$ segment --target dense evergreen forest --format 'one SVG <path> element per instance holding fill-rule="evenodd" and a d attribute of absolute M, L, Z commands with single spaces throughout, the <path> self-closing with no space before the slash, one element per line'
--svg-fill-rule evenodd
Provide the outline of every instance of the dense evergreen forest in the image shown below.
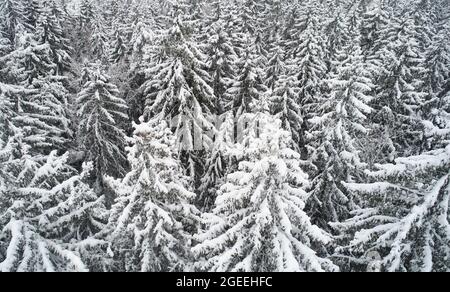
<path fill-rule="evenodd" d="M 47 0 L 0 0 L 0 271 L 245 271 L 249 272 L 286 271 L 396 271 L 409 272 L 450 271 L 450 0 Z"/>

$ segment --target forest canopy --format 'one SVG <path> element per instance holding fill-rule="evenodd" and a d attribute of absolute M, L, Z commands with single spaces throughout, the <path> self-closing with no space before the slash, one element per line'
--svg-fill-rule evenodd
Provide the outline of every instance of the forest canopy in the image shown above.
<path fill-rule="evenodd" d="M 17 0 L 0 0 L 0 271 L 117 271 L 300 272 L 337 271 L 450 272 L 450 0 L 437 0 Z"/>

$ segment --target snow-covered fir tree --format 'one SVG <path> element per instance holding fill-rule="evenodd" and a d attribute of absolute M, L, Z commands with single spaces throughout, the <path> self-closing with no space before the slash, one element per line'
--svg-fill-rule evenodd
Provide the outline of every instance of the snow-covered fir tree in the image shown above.
<path fill-rule="evenodd" d="M 347 234 L 355 233 L 350 242 L 338 250 L 338 257 L 344 257 L 350 268 L 356 269 L 360 267 L 377 271 L 404 272 L 408 271 L 413 272 L 449 271 L 449 243 L 450 239 L 448 217 L 450 189 L 449 171 L 449 145 L 447 147 L 417 156 L 396 159 L 396 164 L 380 165 L 379 170 L 369 174 L 374 182 L 365 184 L 349 184 L 347 187 L 367 197 L 367 205 L 362 209 L 353 211 L 354 217 L 341 223 L 334 223 L 333 227 Z M 370 250 L 378 253 L 381 257 L 374 260 L 370 257 Z"/>
<path fill-rule="evenodd" d="M 211 35 L 209 41 L 207 52 L 208 56 L 208 64 L 212 81 L 212 87 L 214 91 L 215 99 L 215 109 L 217 114 L 222 114 L 227 110 L 226 97 L 226 91 L 232 84 L 235 78 L 238 55 L 234 47 L 233 42 L 234 33 L 226 31 L 226 23 L 219 11 L 219 12 L 218 19 L 211 23 L 210 31 Z"/>
<path fill-rule="evenodd" d="M 289 148 L 290 136 L 288 132 L 281 130 L 281 122 L 265 114 L 246 115 L 251 124 L 243 145 L 243 158 L 239 164 L 239 169 L 229 174 L 217 197 L 212 214 L 204 213 L 203 220 L 208 228 L 195 237 L 200 243 L 192 249 L 199 258 L 196 264 L 196 269 L 212 271 L 257 271 L 261 272 L 278 271 L 334 271 L 338 269 L 328 260 L 319 256 L 313 249 L 314 244 L 325 245 L 331 242 L 331 236 L 311 223 L 309 216 L 303 210 L 308 196 L 305 190 L 309 184 L 308 176 L 300 169 L 300 155 Z"/>
<path fill-rule="evenodd" d="M 421 121 L 423 117 L 423 107 L 427 94 L 424 87 L 424 77 L 427 69 L 423 66 L 425 60 L 424 51 L 419 45 L 418 38 L 418 27 L 414 22 L 412 18 L 407 15 L 402 18 L 392 20 L 382 29 L 380 42 L 382 47 L 379 51 L 378 58 L 382 63 L 378 70 L 382 72 L 376 83 L 377 87 L 373 106 L 376 111 L 372 120 L 379 125 L 378 132 L 387 134 L 379 135 L 384 141 L 380 140 L 379 144 L 386 144 L 385 148 L 390 149 L 391 153 L 382 154 L 389 163 L 396 157 L 411 154 L 415 154 L 421 150 L 420 145 L 423 139 L 423 129 Z"/>
<path fill-rule="evenodd" d="M 119 92 L 116 86 L 110 82 L 109 76 L 103 73 L 99 64 L 92 64 L 93 67 L 88 74 L 88 81 L 83 85 L 83 89 L 78 95 L 77 101 L 78 107 L 78 116 L 80 119 L 78 133 L 79 145 L 86 153 L 86 160 L 94 162 L 96 179 L 100 182 L 104 175 L 120 176 L 126 173 L 127 165 L 125 151 L 125 133 L 123 129 L 124 125 L 128 120 L 127 109 L 126 103 L 119 97 Z"/>
<path fill-rule="evenodd" d="M 12 43 L 15 39 L 16 27 L 20 22 L 21 24 L 25 20 L 25 16 L 23 14 L 23 8 L 22 4 L 20 0 L 5 0 L 0 3 L 0 14 L 2 19 L 1 24 L 2 22 L 2 30 L 3 37 L 8 38 Z"/>
<path fill-rule="evenodd" d="M 305 8 L 301 13 L 297 12 L 298 7 L 294 6 L 293 22 L 288 29 L 289 38 L 287 42 L 286 56 L 290 61 L 294 70 L 291 75 L 295 76 L 297 87 L 299 90 L 296 103 L 301 106 L 301 116 L 307 123 L 307 118 L 312 117 L 315 115 L 311 105 L 317 102 L 317 99 L 324 93 L 323 86 L 324 88 L 323 80 L 327 71 L 327 65 L 324 58 L 325 54 L 324 47 L 325 42 L 321 32 L 321 21 L 319 17 L 319 7 L 316 1 L 306 1 Z M 295 126 L 302 129 L 296 133 L 299 137 L 294 137 L 299 141 L 306 141 L 306 134 L 307 126 L 305 122 L 302 126 Z M 307 145 L 304 143 L 300 145 L 302 154 L 306 151 Z"/>
<path fill-rule="evenodd" d="M 226 92 L 226 100 L 230 102 L 227 108 L 233 111 L 236 121 L 239 121 L 244 114 L 256 112 L 254 106 L 261 102 L 268 90 L 265 84 L 264 70 L 259 64 L 255 44 L 254 45 L 255 39 L 251 38 L 246 38 L 246 46 L 237 62 L 238 71 L 234 81 Z M 240 140 L 239 133 L 243 133 L 239 128 L 237 133 L 235 133 Z"/>
<path fill-rule="evenodd" d="M 54 0 L 43 0 L 41 6 L 39 17 L 37 21 L 37 34 L 40 42 L 48 44 L 52 53 L 53 62 L 57 65 L 57 69 L 56 73 L 60 75 L 71 70 L 71 64 L 72 60 L 71 55 L 72 47 L 68 44 L 68 40 L 63 29 L 64 20 L 63 17 L 64 13 L 59 6 Z"/>
<path fill-rule="evenodd" d="M 190 233 L 195 232 L 199 219 L 199 212 L 193 205 L 196 195 L 188 190 L 190 183 L 188 177 L 184 176 L 180 162 L 177 158 L 176 140 L 165 122 L 158 125 L 144 122 L 134 126 L 134 133 L 128 157 L 132 169 L 123 180 L 109 180 L 110 185 L 119 196 L 112 208 L 110 222 L 110 253 L 120 264 L 120 270 L 131 271 L 182 271 L 187 270 L 192 259 L 189 250 L 192 239 Z"/>
<path fill-rule="evenodd" d="M 315 111 L 319 115 L 310 119 L 312 126 L 310 134 L 313 141 L 310 145 L 313 150 L 313 161 L 317 169 L 316 175 L 312 182 L 311 195 L 308 208 L 313 218 L 321 227 L 326 228 L 328 222 L 341 220 L 346 218 L 351 210 L 355 208 L 357 203 L 351 194 L 342 183 L 354 181 L 365 166 L 361 160 L 358 145 L 358 138 L 368 134 L 369 130 L 365 125 L 367 116 L 372 110 L 368 104 L 373 98 L 369 95 L 373 87 L 367 66 L 364 62 L 359 44 L 357 43 L 344 47 L 340 52 L 342 61 L 336 67 L 336 71 L 327 82 L 330 87 L 330 94 L 321 100 Z"/>
<path fill-rule="evenodd" d="M 126 56 L 128 49 L 125 41 L 121 31 L 117 28 L 114 29 L 114 34 L 112 38 L 113 40 L 111 45 L 110 54 L 110 62 L 113 63 L 118 63 L 123 60 Z"/>
<path fill-rule="evenodd" d="M 15 111 L 18 115 L 11 120 L 17 127 L 21 127 L 25 134 L 24 139 L 33 149 L 34 153 L 48 153 L 54 149 L 63 149 L 71 134 L 68 117 L 66 79 L 60 76 L 55 76 L 57 65 L 52 60 L 50 47 L 46 44 L 39 44 L 36 39 L 19 24 L 16 34 L 16 49 L 0 59 L 3 77 L 9 83 L 23 87 L 28 93 L 19 93 L 11 96 Z"/>
<path fill-rule="evenodd" d="M 219 122 L 218 129 L 211 147 L 209 156 L 206 160 L 205 167 L 205 172 L 201 180 L 201 184 L 199 190 L 200 194 L 197 199 L 199 207 L 203 210 L 208 210 L 213 206 L 218 190 L 223 183 L 226 176 L 235 166 L 235 162 L 239 158 L 240 154 L 239 150 L 237 150 L 234 144 L 235 138 L 235 121 L 232 112 L 229 111 L 219 117 Z"/>
<path fill-rule="evenodd" d="M 15 185 L 2 194 L 0 206 L 7 209 L 0 215 L 0 270 L 5 272 L 18 271 L 26 272 L 31 271 L 88 271 L 76 249 L 83 245 L 83 240 L 92 234 L 103 228 L 99 210 L 104 209 L 101 201 L 89 186 L 84 181 L 91 168 L 87 164 L 82 174 L 76 175 L 71 167 L 67 165 L 68 154 L 60 157 L 53 151 L 42 164 L 35 161 L 25 153 L 21 158 L 7 160 L 1 167 L 11 167 L 9 172 L 16 176 Z"/>
<path fill-rule="evenodd" d="M 300 149 L 305 142 L 301 134 L 304 122 L 299 100 L 300 89 L 298 81 L 293 73 L 296 67 L 292 64 L 280 64 L 282 72 L 274 84 L 273 90 L 271 94 L 271 107 L 272 111 L 282 122 L 282 127 L 291 133 L 295 148 Z"/>
<path fill-rule="evenodd" d="M 201 157 L 203 152 L 211 146 L 211 136 L 209 132 L 213 130 L 212 117 L 214 110 L 215 97 L 213 88 L 209 85 L 210 79 L 207 69 L 206 56 L 198 46 L 192 34 L 194 22 L 190 21 L 185 15 L 180 13 L 171 20 L 168 28 L 161 31 L 158 42 L 149 65 L 146 71 L 148 79 L 143 85 L 146 98 L 146 108 L 144 112 L 146 119 L 161 120 L 167 121 L 174 130 L 179 151 L 184 157 L 184 164 L 188 174 L 193 178 L 198 178 Z"/>

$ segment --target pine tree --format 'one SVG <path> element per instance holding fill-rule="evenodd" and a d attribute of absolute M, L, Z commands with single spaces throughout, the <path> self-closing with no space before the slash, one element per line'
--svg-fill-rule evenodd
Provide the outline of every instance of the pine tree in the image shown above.
<path fill-rule="evenodd" d="M 1 24 L 0 25 L 0 58 L 7 54 L 11 50 L 12 46 L 10 41 L 4 34 L 4 30 Z"/>
<path fill-rule="evenodd" d="M 66 163 L 69 154 L 59 157 L 53 151 L 43 163 L 38 163 L 25 156 L 19 159 L 22 167 L 16 169 L 16 185 L 8 191 L 6 201 L 10 202 L 5 213 L 0 214 L 0 271 L 88 271 L 78 253 L 74 250 L 77 245 L 83 245 L 81 239 L 87 238 L 91 233 L 90 225 L 100 228 L 93 216 L 103 204 L 83 181 L 89 171 L 89 166 L 80 175 L 76 175 L 73 170 Z M 2 198 L 3 203 L 6 198 Z"/>
<path fill-rule="evenodd" d="M 16 26 L 19 24 L 23 24 L 24 18 L 23 12 L 23 8 L 22 4 L 20 0 L 4 0 L 0 5 L 0 15 L 1 21 L 4 31 L 3 30 L 4 37 L 7 37 L 13 43 L 17 35 L 15 35 L 16 31 Z"/>
<path fill-rule="evenodd" d="M 423 82 L 426 70 L 423 66 L 424 62 L 424 55 L 417 41 L 417 28 L 410 16 L 405 16 L 407 19 L 393 20 L 383 29 L 383 46 L 377 58 L 383 62 L 380 69 L 382 73 L 377 81 L 376 98 L 373 103 L 375 114 L 371 119 L 378 124 L 378 133 L 388 133 L 379 143 L 390 149 L 391 153 L 384 154 L 385 158 L 392 159 L 398 156 L 406 156 L 418 153 L 421 149 L 422 141 L 424 140 L 422 123 L 424 102 L 427 95 Z"/>
<path fill-rule="evenodd" d="M 342 182 L 353 182 L 365 166 L 362 162 L 357 144 L 358 138 L 368 134 L 369 130 L 365 124 L 367 116 L 372 110 L 368 105 L 372 98 L 370 94 L 373 87 L 366 65 L 363 61 L 361 51 L 358 44 L 351 44 L 343 49 L 340 54 L 343 61 L 337 66 L 336 73 L 331 75 L 331 79 L 327 80 L 331 90 L 329 95 L 321 101 L 316 111 L 319 115 L 310 119 L 312 127 L 311 134 L 315 142 L 309 145 L 314 148 L 313 162 L 318 169 L 311 190 L 311 196 L 308 202 L 308 209 L 314 221 L 323 228 L 327 228 L 328 222 L 335 222 L 346 219 L 357 203 L 350 192 L 346 189 Z"/>
<path fill-rule="evenodd" d="M 26 90 L 22 87 L 18 86 L 13 86 L 2 83 L 0 83 L 0 157 L 0 199 L 0 214 L 4 213 L 5 203 L 1 200 L 6 197 L 7 192 L 11 187 L 15 181 L 15 178 L 9 165 L 21 148 L 16 144 L 16 139 L 20 139 L 21 131 L 11 122 L 16 115 L 14 109 L 13 96 L 20 94 L 26 94 Z"/>
<path fill-rule="evenodd" d="M 124 153 L 125 145 L 125 134 L 123 128 L 128 121 L 127 111 L 127 107 L 124 101 L 118 97 L 119 92 L 116 86 L 110 82 L 109 76 L 105 75 L 101 70 L 99 65 L 93 64 L 93 68 L 90 73 L 89 80 L 85 83 L 81 92 L 79 93 L 77 101 L 79 107 L 78 112 L 78 116 L 80 120 L 78 134 L 79 142 L 86 152 L 86 160 L 94 162 L 96 178 L 100 183 L 104 175 L 120 176 L 126 173 L 127 166 L 126 157 Z"/>
<path fill-rule="evenodd" d="M 6 81 L 22 87 L 27 90 L 27 94 L 14 94 L 14 111 L 19 115 L 14 118 L 15 125 L 22 128 L 25 135 L 24 140 L 33 148 L 33 152 L 46 154 L 55 149 L 60 149 L 64 148 L 70 133 L 68 116 L 67 111 L 67 91 L 65 87 L 66 80 L 62 77 L 54 76 L 56 70 L 56 66 L 52 61 L 51 52 L 47 44 L 39 45 L 32 35 L 22 30 L 22 26 L 18 25 L 19 32 L 17 32 L 16 49 L 7 55 L 0 59 L 0 61 L 3 65 L 0 71 L 5 77 Z"/>
<path fill-rule="evenodd" d="M 238 17 L 240 24 L 240 32 L 245 35 L 249 36 L 252 35 L 254 36 L 260 33 L 261 28 L 260 23 L 261 19 L 260 18 L 262 12 L 264 8 L 261 2 L 257 0 L 245 0 L 240 3 L 238 8 L 239 13 Z"/>
<path fill-rule="evenodd" d="M 115 29 L 115 31 L 112 39 L 113 39 L 111 47 L 110 58 L 110 62 L 113 63 L 118 63 L 125 58 L 126 55 L 128 50 L 126 43 L 119 29 Z"/>
<path fill-rule="evenodd" d="M 235 166 L 235 162 L 241 154 L 234 144 L 234 130 L 235 125 L 233 115 L 231 111 L 219 116 L 220 125 L 218 125 L 218 130 L 215 136 L 208 159 L 206 159 L 205 168 L 205 172 L 201 181 L 201 185 L 199 189 L 200 194 L 197 199 L 198 205 L 202 207 L 202 210 L 209 211 L 213 206 L 218 190 L 222 184 L 226 176 Z"/>
<path fill-rule="evenodd" d="M 385 1 L 380 1 L 379 5 L 376 6 L 372 9 L 368 10 L 362 15 L 361 26 L 361 45 L 364 55 L 366 59 L 376 63 L 377 52 L 382 49 L 382 30 L 388 25 L 391 16 L 386 4 Z"/>
<path fill-rule="evenodd" d="M 447 41 L 449 37 L 450 33 L 450 26 L 446 25 L 435 36 L 433 39 L 432 45 L 428 48 L 426 56 L 426 68 L 428 69 L 426 73 L 426 83 L 428 87 L 427 92 L 432 96 L 428 102 L 429 103 L 433 103 L 433 99 L 442 92 L 450 75 L 450 71 L 449 67 L 450 63 L 450 46 Z"/>
<path fill-rule="evenodd" d="M 211 136 L 208 132 L 213 130 L 212 119 L 215 98 L 213 89 L 209 86 L 210 80 L 205 61 L 206 57 L 191 37 L 193 23 L 180 14 L 173 21 L 170 28 L 162 31 L 156 50 L 153 57 L 154 63 L 150 63 L 146 71 L 148 80 L 143 84 L 143 90 L 146 97 L 146 108 L 144 112 L 146 119 L 164 120 L 170 123 L 177 139 L 177 146 L 180 152 L 184 153 L 186 169 L 191 177 L 198 178 L 200 173 L 198 160 L 211 144 Z"/>
<path fill-rule="evenodd" d="M 72 60 L 70 56 L 72 49 L 68 44 L 68 40 L 62 27 L 63 18 L 62 20 L 63 13 L 54 1 L 55 0 L 44 0 L 42 3 L 41 9 L 37 25 L 37 34 L 41 43 L 47 43 L 51 49 L 53 61 L 57 66 L 56 74 L 61 75 L 66 72 L 70 71 Z"/>
<path fill-rule="evenodd" d="M 40 12 L 40 2 L 37 0 L 22 0 L 23 2 L 23 9 L 24 23 L 25 27 L 30 31 L 28 32 L 34 32 L 36 29 L 39 16 Z"/>
<path fill-rule="evenodd" d="M 303 210 L 307 196 L 304 188 L 309 186 L 308 176 L 300 169 L 300 155 L 289 148 L 289 133 L 280 129 L 280 122 L 265 114 L 257 114 L 247 117 L 253 120 L 252 126 L 248 132 L 245 141 L 244 158 L 239 165 L 239 170 L 229 174 L 219 193 L 213 213 L 204 215 L 204 220 L 209 228 L 195 237 L 201 242 L 192 250 L 201 259 L 197 263 L 198 270 L 219 271 L 333 271 L 337 268 L 329 261 L 318 256 L 312 248 L 314 242 L 325 244 L 329 243 L 332 237 L 311 223 L 309 218 Z"/>
<path fill-rule="evenodd" d="M 146 80 L 144 71 L 146 67 L 146 53 L 149 46 L 151 46 L 156 38 L 154 30 L 157 30 L 157 26 L 156 21 L 148 23 L 143 21 L 136 24 L 130 43 L 131 56 L 130 57 L 130 67 L 128 73 L 127 86 L 126 90 L 127 102 L 130 108 L 130 118 L 136 122 L 143 114 L 145 102 L 143 95 L 143 85 Z"/>
<path fill-rule="evenodd" d="M 300 90 L 298 81 L 295 77 L 295 67 L 291 64 L 283 64 L 282 67 L 283 72 L 275 83 L 271 99 L 272 112 L 281 120 L 283 129 L 291 133 L 294 149 L 298 150 L 305 144 L 301 134 L 304 122 L 302 112 L 298 100 Z"/>
<path fill-rule="evenodd" d="M 73 27 L 76 31 L 72 35 L 70 41 L 75 44 L 73 51 L 74 52 L 73 57 L 76 62 L 85 62 L 86 59 L 90 59 L 95 56 L 97 61 L 99 59 L 106 56 L 103 55 L 105 46 L 105 42 L 107 42 L 107 38 L 103 29 L 103 20 L 101 14 L 96 11 L 91 0 L 84 0 L 80 3 L 79 14 L 77 17 L 77 21 L 73 23 Z"/>
<path fill-rule="evenodd" d="M 283 1 L 277 0 L 263 0 L 262 9 L 262 13 L 261 20 L 262 18 L 261 27 L 262 34 L 265 40 L 269 40 L 272 41 L 276 40 L 281 32 L 284 25 L 283 12 L 284 14 L 284 5 Z"/>
<path fill-rule="evenodd" d="M 324 58 L 325 56 L 324 47 L 325 41 L 322 37 L 321 28 L 321 21 L 319 17 L 319 8 L 317 3 L 313 2 L 307 2 L 302 10 L 294 6 L 293 17 L 293 22 L 288 32 L 290 36 L 287 40 L 287 48 L 286 55 L 295 71 L 291 73 L 298 81 L 296 86 L 299 90 L 296 102 L 301 108 L 301 116 L 305 121 L 301 126 L 301 130 L 296 135 L 296 140 L 307 142 L 306 132 L 310 126 L 308 124 L 308 119 L 316 115 L 312 106 L 316 103 L 318 98 L 325 93 L 323 81 L 327 70 L 327 65 Z M 307 152 L 307 146 L 305 142 L 299 147 L 303 158 Z M 297 12 L 297 9 L 302 12 Z"/>
<path fill-rule="evenodd" d="M 195 194 L 187 190 L 190 181 L 183 175 L 180 163 L 176 158 L 176 152 L 175 139 L 164 121 L 159 124 L 143 123 L 134 126 L 133 146 L 129 150 L 129 159 L 131 170 L 122 181 L 110 180 L 110 185 L 119 195 L 113 208 L 109 225 L 112 227 L 111 238 L 111 250 L 121 265 L 121 270 L 132 271 L 187 271 L 190 258 L 188 251 L 191 240 L 189 233 L 195 230 L 198 219 L 198 211 L 191 203 L 195 198 Z"/>
<path fill-rule="evenodd" d="M 317 9 L 314 5 L 310 4 L 312 6 L 301 16 L 299 21 L 293 29 L 292 34 L 294 38 L 293 42 L 288 44 L 292 50 L 287 55 L 293 59 L 298 69 L 297 76 L 301 90 L 299 98 L 301 104 L 306 107 L 310 104 L 314 102 L 317 97 L 321 94 L 321 81 L 324 77 L 327 69 L 324 59 L 324 48 L 323 50 L 324 41 L 321 36 L 320 25 Z"/>
<path fill-rule="evenodd" d="M 106 30 L 103 26 L 102 19 L 95 18 L 97 19 L 92 20 L 93 24 L 92 25 L 92 33 L 90 37 L 91 51 L 91 55 L 98 60 L 101 60 L 105 64 L 108 60 L 108 53 L 110 49 Z"/>
<path fill-rule="evenodd" d="M 214 91 L 215 98 L 215 107 L 218 114 L 224 113 L 226 109 L 226 102 L 224 101 L 227 89 L 229 88 L 235 78 L 236 66 L 238 55 L 234 47 L 232 33 L 229 32 L 225 22 L 219 14 L 218 19 L 211 24 L 210 31 L 212 35 L 209 39 L 207 52 L 208 56 L 208 64 L 212 82 L 212 87 Z"/>
<path fill-rule="evenodd" d="M 269 50 L 268 55 L 269 56 L 266 70 L 266 85 L 269 90 L 274 90 L 276 84 L 281 76 L 286 73 L 285 56 L 284 48 L 282 42 L 278 36 Z"/>
<path fill-rule="evenodd" d="M 325 25 L 326 41 L 326 45 L 325 58 L 327 61 L 328 66 L 327 66 L 329 70 L 335 67 L 331 64 L 339 55 L 339 53 L 342 49 L 349 41 L 350 37 L 348 29 L 348 25 L 346 21 L 342 15 L 339 13 L 330 22 Z"/>
<path fill-rule="evenodd" d="M 82 28 L 85 27 L 89 27 L 90 23 L 94 20 L 95 16 L 94 8 L 92 3 L 91 0 L 82 0 L 82 1 L 80 5 L 80 25 Z"/>
<path fill-rule="evenodd" d="M 254 111 L 252 105 L 256 104 L 261 98 L 262 95 L 267 93 L 267 88 L 265 85 L 264 73 L 262 69 L 258 64 L 258 55 L 257 55 L 253 40 L 248 38 L 246 42 L 247 44 L 243 54 L 239 59 L 237 63 L 240 69 L 234 83 L 226 92 L 227 98 L 230 102 L 236 120 L 239 120 L 241 116 L 247 113 L 253 113 Z"/>
<path fill-rule="evenodd" d="M 360 266 L 383 271 L 425 272 L 450 270 L 448 259 L 450 252 L 448 243 L 450 240 L 448 217 L 450 188 L 449 173 L 450 151 L 448 147 L 417 156 L 396 159 L 396 165 L 380 165 L 379 170 L 371 173 L 373 183 L 365 184 L 349 184 L 347 187 L 356 191 L 369 198 L 365 208 L 354 212 L 354 217 L 346 222 L 333 224 L 333 227 L 347 234 L 354 234 L 352 240 L 336 252 L 339 256 L 351 254 L 347 259 L 354 268 Z M 368 251 L 376 251 L 380 256 L 375 261 L 369 256 Z"/>

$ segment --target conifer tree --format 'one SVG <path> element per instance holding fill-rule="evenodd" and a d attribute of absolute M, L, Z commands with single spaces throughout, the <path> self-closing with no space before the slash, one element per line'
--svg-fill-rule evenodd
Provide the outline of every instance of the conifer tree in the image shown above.
<path fill-rule="evenodd" d="M 69 44 L 62 26 L 63 22 L 63 12 L 53 0 L 44 0 L 41 5 L 39 17 L 37 25 L 37 34 L 40 42 L 48 44 L 51 50 L 53 61 L 57 66 L 56 74 L 61 75 L 66 72 L 70 71 L 72 62 L 71 53 L 72 49 Z"/>
<path fill-rule="evenodd" d="M 213 213 L 204 215 L 204 221 L 209 228 L 195 237 L 201 242 L 192 249 L 199 258 L 196 265 L 198 270 L 219 271 L 266 271 L 333 271 L 337 268 L 328 260 L 321 258 L 311 248 L 311 241 L 326 244 L 331 240 L 330 235 L 311 223 L 309 218 L 303 210 L 308 196 L 305 189 L 309 184 L 308 177 L 300 168 L 300 155 L 289 148 L 289 133 L 280 129 L 280 121 L 262 113 L 246 117 L 253 121 L 244 141 L 245 147 L 239 169 L 229 174 L 218 195 Z"/>
<path fill-rule="evenodd" d="M 281 120 L 283 129 L 291 133 L 292 139 L 294 143 L 294 149 L 300 149 L 305 143 L 301 135 L 304 122 L 302 112 L 298 102 L 298 98 L 300 91 L 298 81 L 293 73 L 295 70 L 292 64 L 289 65 L 283 64 L 284 73 L 281 74 L 276 82 L 275 82 L 272 94 L 271 101 L 272 112 Z"/>
<path fill-rule="evenodd" d="M 214 91 L 215 99 L 215 107 L 218 114 L 223 114 L 226 110 L 227 105 L 225 100 L 226 98 L 226 92 L 234 80 L 236 72 L 236 65 L 238 58 L 238 54 L 235 49 L 232 38 L 232 33 L 228 32 L 225 21 L 224 21 L 219 14 L 219 19 L 211 24 L 210 32 L 214 35 L 210 37 L 207 53 L 208 55 L 208 64 L 212 82 L 212 87 Z"/>
<path fill-rule="evenodd" d="M 28 30 L 30 32 L 34 32 L 36 29 L 39 16 L 40 12 L 40 2 L 37 0 L 23 0 L 23 7 L 24 25 Z"/>
<path fill-rule="evenodd" d="M 151 63 L 146 71 L 148 79 L 142 87 L 146 96 L 146 108 L 144 112 L 146 119 L 158 119 L 170 122 L 175 134 L 179 151 L 184 153 L 186 169 L 191 177 L 198 178 L 200 173 L 198 160 L 211 144 L 211 137 L 209 133 L 213 128 L 211 115 L 214 111 L 214 104 L 215 100 L 214 91 L 209 85 L 210 81 L 207 71 L 206 57 L 191 37 L 193 23 L 180 14 L 173 19 L 170 27 L 162 31 L 154 56 L 156 63 Z"/>
<path fill-rule="evenodd" d="M 12 96 L 14 105 L 14 110 L 18 115 L 13 119 L 16 126 L 22 128 L 25 134 L 24 141 L 33 147 L 32 152 L 37 153 L 47 154 L 55 149 L 62 149 L 71 135 L 69 127 L 69 123 L 67 111 L 67 91 L 65 87 L 65 78 L 54 76 L 57 66 L 53 63 L 51 51 L 48 44 L 38 44 L 33 35 L 25 31 L 21 25 L 17 26 L 21 32 L 17 32 L 16 49 L 7 55 L 0 59 L 0 61 L 3 65 L 0 71 L 10 83 L 20 86 L 26 90 L 28 94 L 15 94 Z"/>
<path fill-rule="evenodd" d="M 97 222 L 94 214 L 98 214 L 98 208 L 102 208 L 102 203 L 84 181 L 89 171 L 89 166 L 80 175 L 76 175 L 73 169 L 67 165 L 68 154 L 60 157 L 53 151 L 42 164 L 27 157 L 27 153 L 15 163 L 22 166 L 15 169 L 17 179 L 14 186 L 6 192 L 6 197 L 1 197 L 2 205 L 7 204 L 6 212 L 0 214 L 0 270 L 5 272 L 18 271 L 24 272 L 41 271 L 88 271 L 75 249 L 75 245 L 82 245 L 81 239 L 87 238 L 92 232 L 91 226 L 102 228 Z"/>
<path fill-rule="evenodd" d="M 337 66 L 336 73 L 331 75 L 331 79 L 327 80 L 330 85 L 330 94 L 321 103 L 316 111 L 319 115 L 309 120 L 312 125 L 311 134 L 315 142 L 311 145 L 314 150 L 313 161 L 318 169 L 317 174 L 312 182 L 311 195 L 308 202 L 308 209 L 314 221 L 323 228 L 327 228 L 327 222 L 344 220 L 356 206 L 355 198 L 342 184 L 342 182 L 353 182 L 365 166 L 362 162 L 357 145 L 358 138 L 368 134 L 369 130 L 365 125 L 367 116 L 372 110 L 368 105 L 372 98 L 370 94 L 373 87 L 366 65 L 363 61 L 361 51 L 358 44 L 353 44 L 345 47 L 341 51 L 343 61 Z"/>
<path fill-rule="evenodd" d="M 128 156 L 131 167 L 130 171 L 123 180 L 119 181 L 110 180 L 110 185 L 119 195 L 112 210 L 110 225 L 112 229 L 111 236 L 111 250 L 121 265 L 121 270 L 132 271 L 154 272 L 163 271 L 187 271 L 190 260 L 189 247 L 191 240 L 189 233 L 195 231 L 198 219 L 198 210 L 191 204 L 195 199 L 195 194 L 188 191 L 189 179 L 182 174 L 182 167 L 176 157 L 175 138 L 164 121 L 158 125 L 150 123 L 143 123 L 134 126 L 135 130 Z"/>
<path fill-rule="evenodd" d="M 219 117 L 219 121 L 218 130 L 214 138 L 214 139 L 209 156 L 206 160 L 205 167 L 205 172 L 201 181 L 201 185 L 199 189 L 200 194 L 197 199 L 198 205 L 202 207 L 202 210 L 210 210 L 214 204 L 215 199 L 217 195 L 218 190 L 222 184 L 226 176 L 235 166 L 236 159 L 237 161 L 241 153 L 236 148 L 234 144 L 235 140 L 234 132 L 235 128 L 234 118 L 232 112 L 229 111 Z"/>
<path fill-rule="evenodd" d="M 267 93 L 267 88 L 265 85 L 265 78 L 263 70 L 258 64 L 258 56 L 252 39 L 248 38 L 246 42 L 247 46 L 242 55 L 237 62 L 240 69 L 235 81 L 227 91 L 228 100 L 230 100 L 232 110 L 233 110 L 236 120 L 239 120 L 241 116 L 247 113 L 253 113 L 254 109 L 251 107 L 259 101 L 257 100 L 262 100 L 261 96 Z"/>
<path fill-rule="evenodd" d="M 10 42 L 14 42 L 16 37 L 15 32 L 16 34 L 16 27 L 19 23 L 23 25 L 24 17 L 23 12 L 23 8 L 22 4 L 20 0 L 5 0 L 0 3 L 0 16 L 3 30 L 3 36 L 9 39 Z"/>
<path fill-rule="evenodd" d="M 113 63 L 118 63 L 124 59 L 127 53 L 128 48 L 127 47 L 126 42 L 120 30 L 116 28 L 112 38 L 112 42 L 110 56 L 110 62 Z"/>
<path fill-rule="evenodd" d="M 378 132 L 386 132 L 388 137 L 379 143 L 385 145 L 392 152 L 384 155 L 391 163 L 393 158 L 400 156 L 406 156 L 418 153 L 421 149 L 421 145 L 424 138 L 424 132 L 422 124 L 423 114 L 423 108 L 427 94 L 424 88 L 424 79 L 426 71 L 424 67 L 424 51 L 420 48 L 417 38 L 417 28 L 410 16 L 405 16 L 407 19 L 393 20 L 382 30 L 383 46 L 379 58 L 382 62 L 381 69 L 382 73 L 377 82 L 376 97 L 372 103 L 376 113 L 371 119 L 379 125 Z"/>
<path fill-rule="evenodd" d="M 125 148 L 125 134 L 123 128 L 125 123 L 128 122 L 127 107 L 124 101 L 118 97 L 119 92 L 116 86 L 110 82 L 109 76 L 105 75 L 101 70 L 100 66 L 94 64 L 89 76 L 89 80 L 84 84 L 81 92 L 79 93 L 77 101 L 78 105 L 78 116 L 80 120 L 78 132 L 78 138 L 81 146 L 86 152 L 86 160 L 94 162 L 96 178 L 100 183 L 104 175 L 120 176 L 126 173 L 127 167 L 126 157 L 124 152 Z"/>
<path fill-rule="evenodd" d="M 269 49 L 268 56 L 269 56 L 266 70 L 266 85 L 269 90 L 274 90 L 277 82 L 282 75 L 286 73 L 285 54 L 285 48 L 283 47 L 282 40 L 278 37 L 273 43 L 271 48 Z"/>
<path fill-rule="evenodd" d="M 436 96 L 439 96 L 445 87 L 450 75 L 450 71 L 449 67 L 450 61 L 450 46 L 447 41 L 450 34 L 450 26 L 446 25 L 436 34 L 432 41 L 432 45 L 427 49 L 426 60 L 426 69 L 427 67 L 426 77 L 427 91 L 430 96 L 427 103 L 432 104 L 435 100 Z"/>
<path fill-rule="evenodd" d="M 350 242 L 337 251 L 337 255 L 346 255 L 350 253 L 350 267 L 354 269 L 361 265 L 365 268 L 377 271 L 428 272 L 449 270 L 448 258 L 450 251 L 448 243 L 450 239 L 448 217 L 450 188 L 449 179 L 449 145 L 447 147 L 417 156 L 396 159 L 396 164 L 380 165 L 378 170 L 370 173 L 372 183 L 364 184 L 350 184 L 346 186 L 368 198 L 365 208 L 355 211 L 353 219 L 340 223 L 334 223 L 333 227 L 347 234 L 354 234 Z M 377 252 L 380 257 L 375 260 L 370 257 L 369 251 Z"/>

